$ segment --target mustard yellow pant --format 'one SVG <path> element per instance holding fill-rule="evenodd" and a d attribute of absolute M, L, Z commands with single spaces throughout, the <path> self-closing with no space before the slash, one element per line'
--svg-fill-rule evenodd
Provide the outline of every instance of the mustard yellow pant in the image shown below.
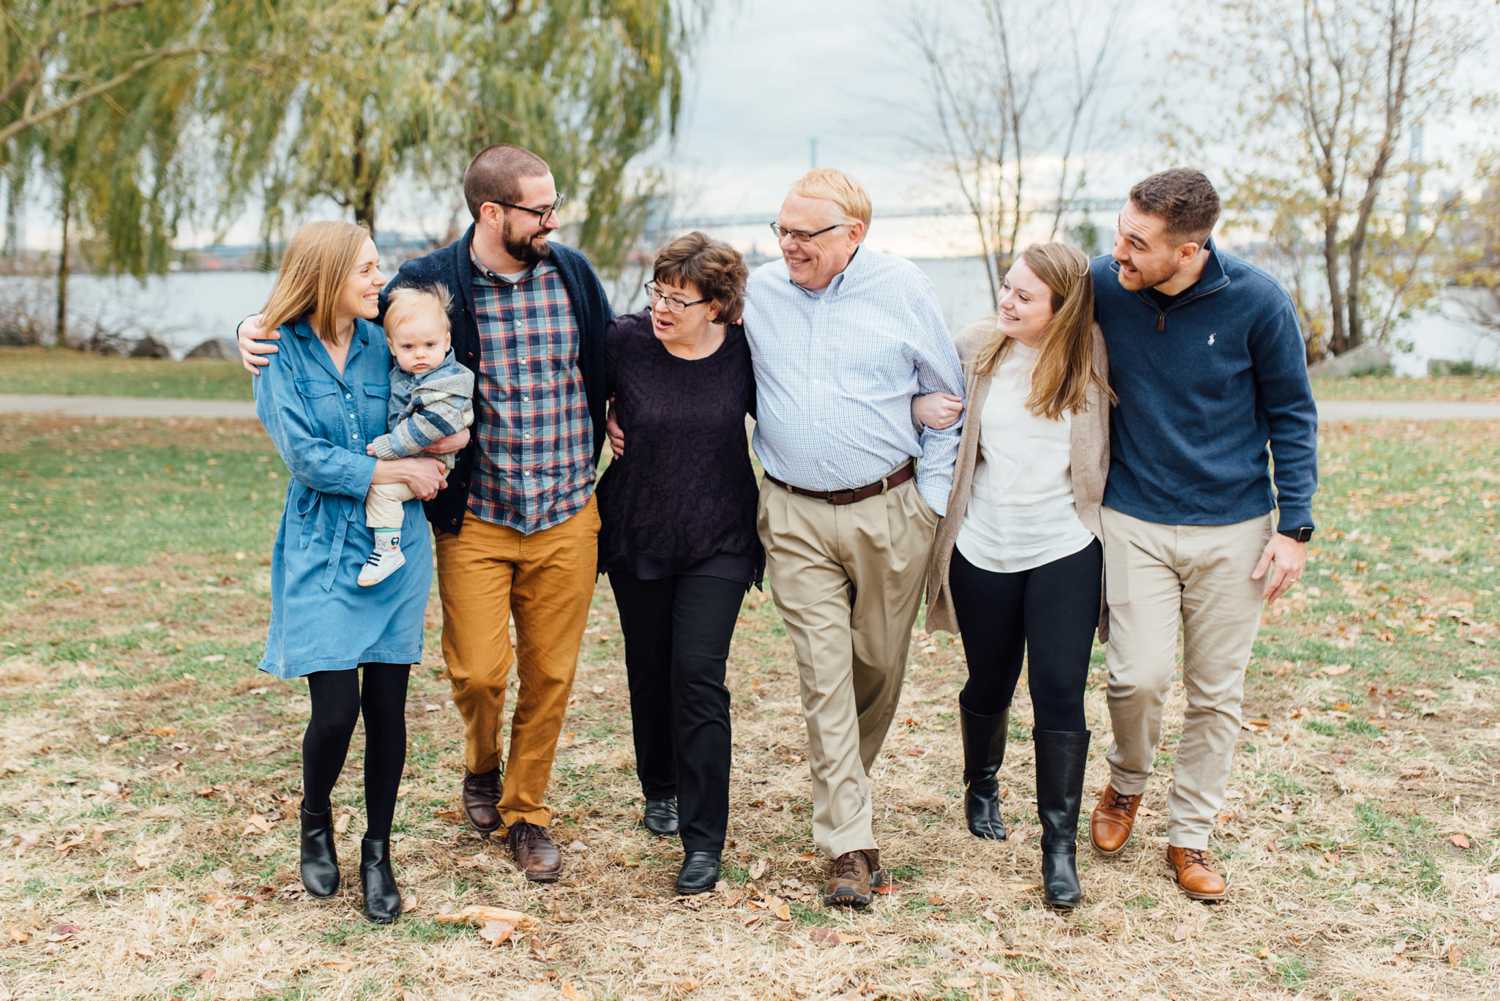
<path fill-rule="evenodd" d="M 514 662 L 519 683 L 499 804 L 502 823 L 551 824 L 545 797 L 575 673 L 583 632 L 596 579 L 599 518 L 593 498 L 581 512 L 557 526 L 529 535 L 467 515 L 459 533 L 437 532 L 436 545 L 438 580 L 444 616 L 442 645 L 455 703 L 465 724 L 465 768 L 474 773 L 491 771 L 502 762 L 500 722 L 508 676 Z M 508 625 L 514 616 L 517 641 L 513 650 Z"/>

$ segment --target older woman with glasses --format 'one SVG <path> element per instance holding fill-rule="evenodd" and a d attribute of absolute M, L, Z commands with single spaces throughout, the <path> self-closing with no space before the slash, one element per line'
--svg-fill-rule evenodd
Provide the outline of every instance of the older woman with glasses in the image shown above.
<path fill-rule="evenodd" d="M 644 825 L 656 835 L 680 834 L 685 855 L 675 886 L 682 895 L 709 891 L 718 880 L 728 816 L 731 737 L 726 662 L 739 609 L 748 587 L 760 582 L 764 559 L 756 528 L 757 484 L 747 448 L 745 416 L 754 412 L 755 384 L 748 343 L 740 319 L 748 271 L 737 250 L 695 231 L 669 242 L 656 257 L 647 310 L 615 318 L 606 338 L 606 370 L 616 419 L 629 442 L 607 469 L 597 489 L 602 523 L 599 540 L 600 570 L 609 574 L 624 635 L 637 769 L 645 800 Z"/>

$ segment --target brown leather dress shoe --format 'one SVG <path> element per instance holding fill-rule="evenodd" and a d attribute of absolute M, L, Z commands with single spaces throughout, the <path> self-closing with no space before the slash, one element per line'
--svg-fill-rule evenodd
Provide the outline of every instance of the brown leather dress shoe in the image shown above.
<path fill-rule="evenodd" d="M 537 882 L 555 882 L 560 875 L 562 867 L 560 853 L 547 828 L 524 822 L 519 822 L 510 826 L 507 833 L 507 840 L 517 866 L 530 881 Z"/>
<path fill-rule="evenodd" d="M 876 848 L 848 852 L 838 856 L 832 861 L 830 875 L 823 898 L 825 906 L 866 907 L 872 902 L 875 888 L 884 884 L 887 875 L 879 866 L 879 852 Z"/>
<path fill-rule="evenodd" d="M 1107 785 L 1101 792 L 1097 803 L 1090 816 L 1090 836 L 1093 847 L 1104 856 L 1115 856 L 1123 850 L 1132 832 L 1136 813 L 1142 799 L 1142 795 L 1125 795 L 1115 790 L 1112 785 Z"/>
<path fill-rule="evenodd" d="M 1175 882 L 1188 897 L 1198 900 L 1213 901 L 1224 899 L 1227 889 L 1226 880 L 1212 869 L 1206 850 L 1169 846 L 1166 853 L 1167 862 L 1173 868 Z"/>
<path fill-rule="evenodd" d="M 487 835 L 499 828 L 501 821 L 497 806 L 500 790 L 500 772 L 498 768 L 482 773 L 465 773 L 462 788 L 462 803 L 466 814 L 472 825 L 480 832 Z"/>

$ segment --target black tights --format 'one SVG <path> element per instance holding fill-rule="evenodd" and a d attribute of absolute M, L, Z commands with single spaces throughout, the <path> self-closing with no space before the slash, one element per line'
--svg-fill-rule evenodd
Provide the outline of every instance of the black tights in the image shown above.
<path fill-rule="evenodd" d="M 310 813 L 323 814 L 329 810 L 331 791 L 342 769 L 356 722 L 363 710 L 366 738 L 364 777 L 368 837 L 379 841 L 389 838 L 406 751 L 405 705 L 410 665 L 362 664 L 359 669 L 317 672 L 307 676 L 312 712 L 302 743 L 303 761 L 304 808 Z"/>
<path fill-rule="evenodd" d="M 1102 547 L 1097 540 L 1079 552 L 1031 570 L 1014 573 L 995 573 L 973 566 L 955 547 L 950 566 L 950 585 L 970 676 L 960 696 L 961 705 L 972 713 L 996 716 L 1009 708 L 1022 668 L 1023 652 L 1029 661 L 1028 682 L 1037 730 L 1071 732 L 1086 731 L 1083 699 L 1093 637 L 1100 609 Z"/>

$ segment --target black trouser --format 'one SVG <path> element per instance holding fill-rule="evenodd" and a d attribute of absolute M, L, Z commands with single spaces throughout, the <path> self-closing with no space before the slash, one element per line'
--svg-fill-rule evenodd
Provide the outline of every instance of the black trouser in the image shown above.
<path fill-rule="evenodd" d="M 331 792 L 342 769 L 357 719 L 363 711 L 366 735 L 364 778 L 368 837 L 377 840 L 389 839 L 398 789 L 406 754 L 405 706 L 410 665 L 362 664 L 359 669 L 317 672 L 307 676 L 312 712 L 302 743 L 303 759 L 304 809 L 315 815 L 328 812 Z"/>
<path fill-rule="evenodd" d="M 680 838 L 686 851 L 722 851 L 727 826 L 731 751 L 730 696 L 724 682 L 730 642 L 747 585 L 720 578 L 687 574 L 659 580 L 642 580 L 616 570 L 609 574 L 619 613 L 624 638 L 638 776 L 646 799 L 678 797 Z"/>
<path fill-rule="evenodd" d="M 1023 652 L 1029 661 L 1028 682 L 1037 730 L 1079 732 L 1086 730 L 1083 699 L 1094 632 L 1099 618 L 1103 546 L 1096 540 L 1081 551 L 1028 571 L 998 574 L 975 567 L 955 548 L 950 565 L 950 586 L 970 676 L 960 695 L 960 704 L 972 713 L 996 716 L 1009 708 L 1022 667 Z"/>

